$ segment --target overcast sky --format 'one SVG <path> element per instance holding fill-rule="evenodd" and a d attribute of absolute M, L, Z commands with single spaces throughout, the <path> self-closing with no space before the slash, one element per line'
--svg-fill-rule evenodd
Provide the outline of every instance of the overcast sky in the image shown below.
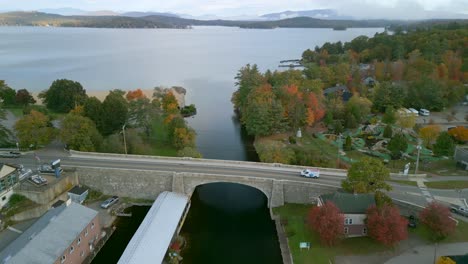
<path fill-rule="evenodd" d="M 223 16 L 254 15 L 291 10 L 303 10 L 329 8 L 335 9 L 341 14 L 357 17 L 380 18 L 402 18 L 409 19 L 420 18 L 425 11 L 433 11 L 439 13 L 450 12 L 455 13 L 468 14 L 468 0 L 0 0 L 0 10 L 35 10 L 39 9 L 71 7 L 91 11 L 103 10 L 124 11 L 149 11 L 182 13 L 194 15 L 214 14 Z"/>

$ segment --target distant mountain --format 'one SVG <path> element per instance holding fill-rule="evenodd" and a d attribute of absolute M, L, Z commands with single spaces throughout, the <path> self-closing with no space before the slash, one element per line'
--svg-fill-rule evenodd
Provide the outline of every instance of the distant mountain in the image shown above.
<path fill-rule="evenodd" d="M 340 16 L 336 10 L 330 9 L 316 9 L 314 10 L 292 11 L 287 11 L 276 13 L 265 14 L 259 17 L 268 20 L 278 20 L 299 17 L 309 17 L 319 19 L 338 20 L 342 20 L 346 19 L 349 20 L 353 18 L 349 16 Z"/>
<path fill-rule="evenodd" d="M 64 16 L 80 15 L 84 15 L 89 12 L 84 10 L 73 8 L 59 8 L 55 9 L 42 9 L 36 10 L 39 12 L 51 14 L 63 15 Z"/>
<path fill-rule="evenodd" d="M 134 17 L 138 18 L 141 17 L 157 15 L 158 16 L 179 17 L 179 15 L 171 13 L 161 12 L 141 12 L 135 11 L 131 12 L 128 12 L 122 13 L 119 15 L 129 17 Z"/>
<path fill-rule="evenodd" d="M 113 11 L 107 10 L 102 10 L 98 11 L 93 11 L 87 12 L 84 14 L 82 15 L 87 16 L 120 16 L 120 14 Z"/>
<path fill-rule="evenodd" d="M 252 21 L 228 20 L 208 20 L 186 19 L 175 16 L 158 15 L 154 15 L 139 17 L 117 16 L 108 15 L 104 16 L 87 16 L 83 15 L 75 16 L 66 16 L 36 12 L 11 12 L 0 14 L 0 26 L 45 26 L 68 27 L 116 28 L 189 28 L 192 26 L 220 26 L 267 29 L 280 28 L 333 28 L 337 30 L 344 30 L 348 28 L 391 27 L 395 28 L 424 27 L 430 27 L 434 25 L 442 25 L 456 22 L 463 27 L 468 24 L 468 20 L 435 20 L 413 21 L 381 20 L 331 20 L 319 19 L 308 17 L 297 17 L 279 20 Z"/>

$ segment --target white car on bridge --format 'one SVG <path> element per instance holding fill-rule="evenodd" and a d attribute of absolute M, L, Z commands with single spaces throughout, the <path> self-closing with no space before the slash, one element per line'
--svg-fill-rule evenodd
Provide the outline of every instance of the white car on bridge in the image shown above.
<path fill-rule="evenodd" d="M 309 169 L 306 169 L 302 171 L 301 172 L 301 176 L 309 178 L 319 178 L 320 176 L 320 170 L 318 169 L 313 168 Z"/>

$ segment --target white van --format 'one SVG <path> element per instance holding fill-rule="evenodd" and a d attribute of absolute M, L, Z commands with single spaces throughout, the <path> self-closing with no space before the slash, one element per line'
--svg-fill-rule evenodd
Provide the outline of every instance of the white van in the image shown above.
<path fill-rule="evenodd" d="M 426 109 L 420 109 L 419 114 L 423 116 L 429 116 L 430 115 L 430 111 Z"/>
<path fill-rule="evenodd" d="M 416 116 L 420 115 L 419 114 L 419 113 L 416 109 L 412 108 L 407 109 L 411 112 L 411 115 Z"/>

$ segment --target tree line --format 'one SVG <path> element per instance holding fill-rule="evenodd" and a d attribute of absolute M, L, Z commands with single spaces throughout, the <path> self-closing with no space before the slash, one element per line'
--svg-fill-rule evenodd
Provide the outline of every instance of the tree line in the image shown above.
<path fill-rule="evenodd" d="M 172 92 L 154 94 L 150 100 L 140 89 L 127 92 L 120 90 L 111 90 L 102 102 L 97 97 L 89 97 L 81 84 L 75 81 L 64 79 L 53 81 L 51 87 L 38 95 L 45 106 L 30 105 L 24 109 L 24 117 L 17 121 L 14 128 L 21 147 L 28 148 L 46 144 L 58 136 L 70 149 L 85 151 L 95 151 L 123 153 L 126 146 L 129 154 L 152 154 L 155 147 L 169 146 L 177 151 L 179 155 L 198 157 L 202 156 L 195 150 L 195 132 L 186 123 L 181 114 L 177 100 Z M 61 116 L 59 128 L 54 127 L 51 121 L 51 115 L 57 115 Z M 6 102 L 1 92 L 12 88 L 0 89 L 0 97 Z M 123 133 L 125 133 L 127 146 L 123 144 Z"/>

